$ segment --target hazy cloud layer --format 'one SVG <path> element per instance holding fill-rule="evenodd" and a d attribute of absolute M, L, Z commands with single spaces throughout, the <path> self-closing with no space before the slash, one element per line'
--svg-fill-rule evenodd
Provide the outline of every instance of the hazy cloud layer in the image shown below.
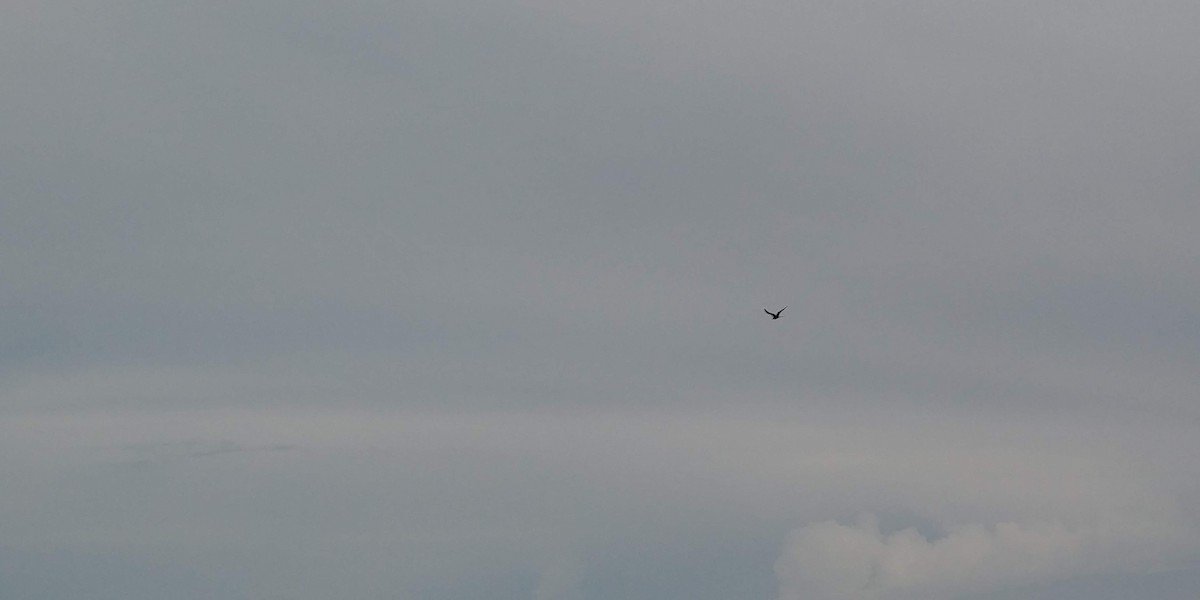
<path fill-rule="evenodd" d="M 347 585 L 361 596 L 379 588 L 404 595 L 443 594 L 484 597 L 500 585 L 510 597 L 651 597 L 674 591 L 712 597 L 774 595 L 777 571 L 781 597 L 877 598 L 942 597 L 1099 573 L 1138 573 L 1187 568 L 1196 558 L 1196 466 L 1164 466 L 1195 446 L 1190 426 L 1128 422 L 1120 432 L 1103 433 L 1094 423 L 981 423 L 897 414 L 868 418 L 832 414 L 748 419 L 731 413 L 689 416 L 672 413 L 566 415 L 495 413 L 469 415 L 292 410 L 262 411 L 229 410 L 115 415 L 87 414 L 9 417 L 3 430 L 6 509 L 1 522 L 14 564 L 31 552 L 53 552 L 61 569 L 77 568 L 66 551 L 131 565 L 160 560 L 212 575 L 213 584 L 269 597 L 325 593 Z M 230 452 L 199 457 L 190 448 L 251 447 L 291 451 Z M 13 572 L 7 580 L 54 588 L 53 578 Z M 877 511 L 878 519 L 848 526 L 857 510 Z M 1152 430 L 1157 442 L 1139 445 Z"/>
<path fill-rule="evenodd" d="M 0 590 L 3 598 L 501 599 L 802 598 L 1052 600 L 1197 597 L 1200 424 L 1200 240 L 1200 80 L 1193 76 L 1200 11 L 1193 3 L 1061 2 L 751 3 L 323 0 L 19 2 L 0 7 L 0 446 Z M 787 306 L 775 322 L 761 311 Z"/>

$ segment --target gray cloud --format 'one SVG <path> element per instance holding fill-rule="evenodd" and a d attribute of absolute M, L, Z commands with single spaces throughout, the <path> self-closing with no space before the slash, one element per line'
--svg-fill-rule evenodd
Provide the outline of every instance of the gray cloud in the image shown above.
<path fill-rule="evenodd" d="M 864 543 L 845 563 L 880 567 L 873 594 L 1047 594 L 1068 599 L 1101 588 L 1193 591 L 1198 550 L 1173 536 L 1197 526 L 1187 508 L 1200 499 L 1197 447 L 1197 163 L 1196 7 L 1187 3 L 912 3 L 901 6 L 763 1 L 725 5 L 660 2 L 158 2 L 9 2 L 0 12 L 0 130 L 0 478 L 0 565 L 54 564 L 53 569 L 0 569 L 0 596 L 158 598 L 153 585 L 204 598 L 206 584 L 228 597 L 598 598 L 767 597 L 799 589 L 840 539 Z M 960 580 L 947 566 L 967 541 L 982 549 Z M 1059 547 L 1035 564 L 1012 566 L 1018 545 Z M 889 570 L 901 558 L 922 566 L 918 586 Z M 1110 557 L 1134 548 L 1152 558 L 1121 566 Z M 880 530 L 849 525 L 860 512 L 878 515 Z M 761 308 L 789 304 L 784 320 L 769 322 Z M 142 459 L 156 468 L 112 469 Z"/>
<path fill-rule="evenodd" d="M 582 581 L 581 566 L 576 562 L 568 560 L 560 560 L 543 570 L 533 594 L 534 600 L 570 600 L 582 597 L 580 586 Z"/>

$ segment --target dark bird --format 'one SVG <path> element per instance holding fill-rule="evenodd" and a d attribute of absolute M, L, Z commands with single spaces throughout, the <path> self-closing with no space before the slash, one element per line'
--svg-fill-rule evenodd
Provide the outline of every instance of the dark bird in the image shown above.
<path fill-rule="evenodd" d="M 772 313 L 764 308 L 764 312 L 765 312 L 772 317 L 772 320 L 779 319 L 781 314 L 787 307 L 787 306 L 781 309 L 776 313 Z"/>

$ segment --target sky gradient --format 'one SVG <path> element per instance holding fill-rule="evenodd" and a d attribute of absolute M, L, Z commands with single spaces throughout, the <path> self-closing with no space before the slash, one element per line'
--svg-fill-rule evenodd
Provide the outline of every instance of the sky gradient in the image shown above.
<path fill-rule="evenodd" d="M 14 2 L 0 11 L 0 589 L 3 599 L 478 600 L 1193 600 L 1200 595 L 1200 201 L 1200 6 L 1183 2 L 750 2 L 455 0 Z"/>

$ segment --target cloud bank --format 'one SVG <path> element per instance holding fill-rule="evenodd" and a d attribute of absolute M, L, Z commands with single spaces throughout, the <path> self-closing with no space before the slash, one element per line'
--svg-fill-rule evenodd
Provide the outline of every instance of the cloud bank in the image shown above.
<path fill-rule="evenodd" d="M 938 600 L 1107 571 L 1129 571 L 1161 568 L 1168 555 L 1182 543 L 1179 524 L 1171 520 L 1116 520 L 1072 527 L 1060 521 L 980 523 L 960 525 L 941 537 L 928 537 L 912 527 L 889 533 L 883 532 L 875 514 L 862 512 L 852 526 L 830 521 L 811 523 L 792 532 L 775 567 L 780 583 L 779 600 Z"/>

